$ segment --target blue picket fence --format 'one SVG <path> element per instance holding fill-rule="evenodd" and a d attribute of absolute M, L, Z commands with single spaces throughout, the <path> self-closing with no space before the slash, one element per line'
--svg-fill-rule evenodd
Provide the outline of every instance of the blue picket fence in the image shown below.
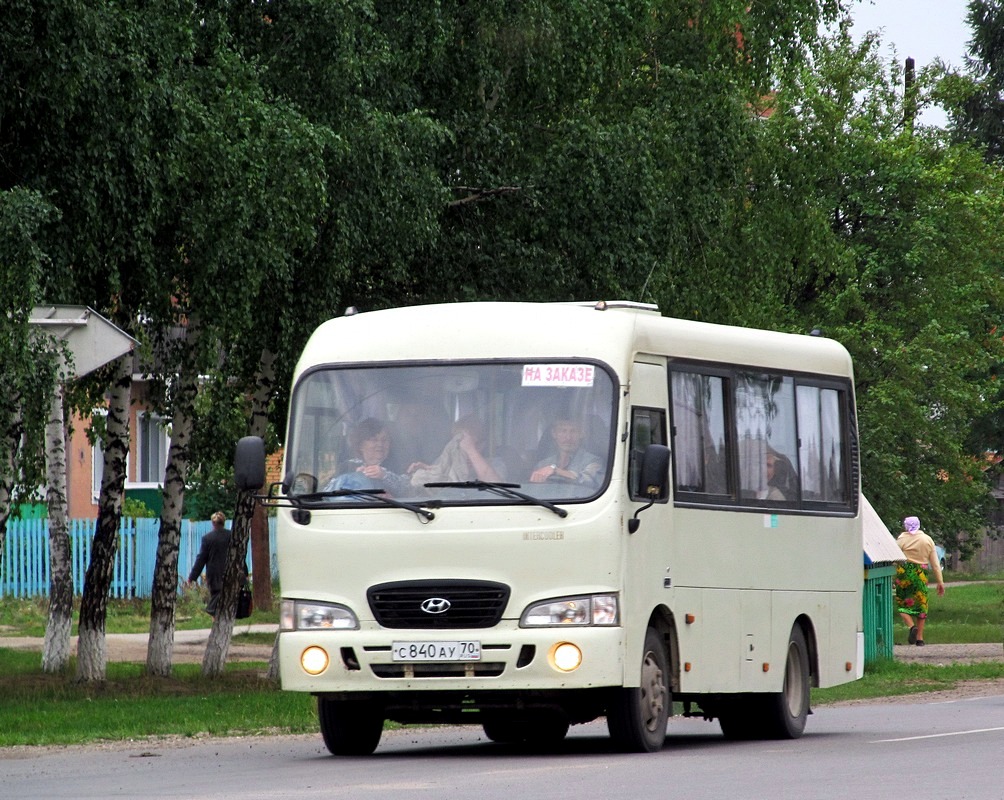
<path fill-rule="evenodd" d="M 0 566 L 0 597 L 28 598 L 48 595 L 50 572 L 48 518 L 8 520 L 3 560 Z M 160 520 L 147 518 L 122 519 L 119 531 L 119 545 L 116 552 L 110 596 L 115 598 L 150 597 L 158 542 Z M 96 523 L 93 519 L 69 520 L 74 595 L 82 594 Z M 179 585 L 187 576 L 197 556 L 203 535 L 211 529 L 211 522 L 185 520 L 182 524 L 179 555 Z M 269 518 L 269 529 L 272 579 L 277 576 L 274 518 Z"/>

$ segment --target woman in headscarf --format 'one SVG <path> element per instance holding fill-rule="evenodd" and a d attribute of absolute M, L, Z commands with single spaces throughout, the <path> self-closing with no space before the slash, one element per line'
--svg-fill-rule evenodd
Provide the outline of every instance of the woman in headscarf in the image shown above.
<path fill-rule="evenodd" d="M 910 644 L 924 645 L 924 628 L 928 612 L 928 570 L 933 570 L 939 596 L 944 595 L 945 587 L 934 540 L 920 529 L 920 520 L 914 516 L 904 518 L 904 531 L 897 537 L 897 542 L 907 561 L 898 566 L 894 583 L 897 608 L 903 620 L 910 627 L 908 639 Z"/>

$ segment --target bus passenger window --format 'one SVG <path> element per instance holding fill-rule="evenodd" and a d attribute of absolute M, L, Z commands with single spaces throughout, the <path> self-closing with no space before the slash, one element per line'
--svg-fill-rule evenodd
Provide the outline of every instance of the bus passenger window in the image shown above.
<path fill-rule="evenodd" d="M 845 444 L 841 434 L 841 425 L 843 402 L 840 390 L 808 385 L 798 385 L 797 390 L 800 476 L 803 500 L 828 503 L 844 503 L 848 501 L 847 480 L 844 459 Z"/>
<path fill-rule="evenodd" d="M 673 451 L 675 483 L 677 491 L 724 495 L 729 493 L 728 470 L 728 455 L 726 449 L 725 380 L 721 377 L 690 372 L 674 371 L 671 376 L 673 437 Z"/>
<path fill-rule="evenodd" d="M 792 503 L 799 501 L 798 473 L 795 467 L 797 444 L 794 381 L 791 377 L 776 375 L 740 373 L 735 390 L 735 406 L 741 498 Z"/>
<path fill-rule="evenodd" d="M 643 495 L 640 485 L 640 466 L 642 457 L 647 446 L 651 444 L 668 444 L 665 412 L 660 409 L 636 407 L 632 409 L 631 424 L 631 448 L 629 462 L 628 484 L 631 498 L 637 500 L 648 500 L 647 496 Z"/>

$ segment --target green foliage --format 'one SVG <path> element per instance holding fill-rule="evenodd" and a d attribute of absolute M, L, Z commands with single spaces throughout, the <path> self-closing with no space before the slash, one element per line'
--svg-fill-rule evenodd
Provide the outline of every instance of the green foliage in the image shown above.
<path fill-rule="evenodd" d="M 969 41 L 969 56 L 966 61 L 967 78 L 951 75 L 943 91 L 956 97 L 957 103 L 949 106 L 950 116 L 956 136 L 981 148 L 986 160 L 1000 162 L 1004 155 L 1004 8 L 998 0 L 969 0 L 967 21 L 973 33 Z"/>
<path fill-rule="evenodd" d="M 44 483 L 43 434 L 55 378 L 56 354 L 44 338 L 33 334 L 29 321 L 32 308 L 41 302 L 43 277 L 47 260 L 39 242 L 39 230 L 56 213 L 37 191 L 17 187 L 0 191 L 0 351 L 0 386 L 4 387 L 0 394 L 0 464 L 6 464 L 11 451 L 18 450 L 18 476 L 0 475 L 0 483 L 15 479 L 13 502 L 16 506 L 26 488 Z"/>
<path fill-rule="evenodd" d="M 132 518 L 153 518 L 157 514 L 142 501 L 134 498 L 127 497 L 123 500 L 122 509 L 122 517 L 127 519 Z"/>
<path fill-rule="evenodd" d="M 917 101 L 948 103 L 960 136 L 981 142 L 979 152 L 914 124 L 899 93 L 901 70 L 881 64 L 874 39 L 853 47 L 845 30 L 820 43 L 820 22 L 840 19 L 838 0 L 692 0 L 670 4 L 644 0 L 538 0 L 498 3 L 295 0 L 218 4 L 11 0 L 0 35 L 0 192 L 0 289 L 21 312 L 39 297 L 90 304 L 142 339 L 159 411 L 172 412 L 180 367 L 211 377 L 193 434 L 190 514 L 233 504 L 228 474 L 233 444 L 244 432 L 263 349 L 277 355 L 275 384 L 267 387 L 273 430 L 282 431 L 295 358 L 315 324 L 350 304 L 366 308 L 444 300 L 628 298 L 655 301 L 671 315 L 803 332 L 817 327 L 845 344 L 856 358 L 865 490 L 887 521 L 914 511 L 945 545 L 980 527 L 988 499 L 987 457 L 1000 439 L 1000 278 L 1002 174 L 979 159 L 990 128 L 964 128 L 969 99 L 1000 101 L 997 4 L 973 0 L 974 68 L 968 77 L 921 73 Z M 101 396 L 100 375 L 73 400 L 87 412 Z M 179 349 L 178 326 L 194 321 L 202 333 Z M 27 362 L 23 342 L 12 341 L 10 371 Z M 23 338 L 23 320 L 14 315 L 9 336 Z"/>
<path fill-rule="evenodd" d="M 757 219 L 764 236 L 777 236 L 792 268 L 784 304 L 790 321 L 804 330 L 815 326 L 845 344 L 855 358 L 864 490 L 887 522 L 916 513 L 936 539 L 967 554 L 969 545 L 957 535 L 980 530 L 990 499 L 984 452 L 996 444 L 971 440 L 970 431 L 997 403 L 994 368 L 1004 353 L 997 325 L 1004 307 L 996 254 L 1001 251 L 1002 172 L 987 169 L 975 151 L 964 145 L 951 145 L 940 132 L 907 126 L 891 78 L 875 55 L 872 41 L 853 48 L 843 31 L 817 53 L 817 63 L 778 97 L 778 110 L 763 128 L 777 164 L 756 180 L 765 202 Z"/>

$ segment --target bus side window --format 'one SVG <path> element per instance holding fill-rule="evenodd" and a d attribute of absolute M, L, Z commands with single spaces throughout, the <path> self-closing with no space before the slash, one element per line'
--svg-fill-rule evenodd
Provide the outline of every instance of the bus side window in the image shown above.
<path fill-rule="evenodd" d="M 636 500 L 649 500 L 642 493 L 639 485 L 641 460 L 647 446 L 651 444 L 668 444 L 665 411 L 661 409 L 638 407 L 633 407 L 631 414 L 631 445 L 628 469 L 628 483 L 631 499 Z"/>
<path fill-rule="evenodd" d="M 729 494 L 726 410 L 726 380 L 721 376 L 685 371 L 673 371 L 671 375 L 673 442 L 673 457 L 675 485 L 677 491 L 719 495 Z"/>
<path fill-rule="evenodd" d="M 762 501 L 794 504 L 800 500 L 796 463 L 797 442 L 794 381 L 790 376 L 758 373 L 740 373 L 734 393 L 738 449 L 741 497 Z"/>

